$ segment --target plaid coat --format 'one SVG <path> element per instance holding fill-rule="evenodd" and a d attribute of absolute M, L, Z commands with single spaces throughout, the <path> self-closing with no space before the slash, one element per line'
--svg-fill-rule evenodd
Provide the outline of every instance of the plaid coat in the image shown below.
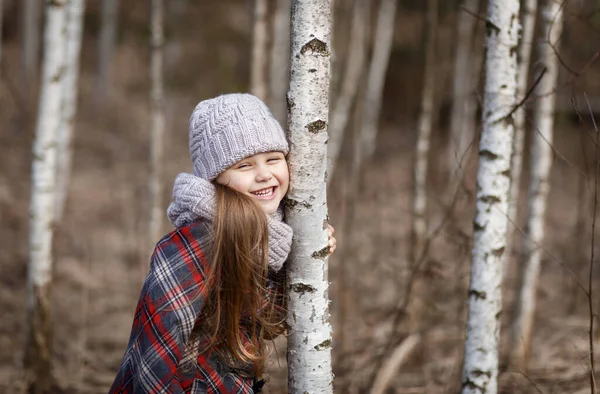
<path fill-rule="evenodd" d="M 195 222 L 189 225 L 176 229 L 159 241 L 151 258 L 150 270 L 143 286 L 133 321 L 133 325 L 127 349 L 109 394 L 162 393 L 218 394 L 223 393 L 252 394 L 254 379 L 245 377 L 220 362 L 217 356 L 190 352 L 190 334 L 196 324 L 202 324 L 200 317 L 205 297 L 201 294 L 209 259 L 202 253 L 211 238 L 209 224 L 201 222 Z M 274 286 L 271 279 L 269 287 L 281 291 L 283 286 Z M 198 344 L 191 343 L 191 348 Z"/>

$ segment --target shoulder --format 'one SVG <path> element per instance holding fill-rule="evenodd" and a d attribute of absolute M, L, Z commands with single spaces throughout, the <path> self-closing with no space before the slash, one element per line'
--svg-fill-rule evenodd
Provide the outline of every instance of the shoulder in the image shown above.
<path fill-rule="evenodd" d="M 169 271 L 182 269 L 185 271 L 191 271 L 200 270 L 205 272 L 209 263 L 208 252 L 212 243 L 212 236 L 210 223 L 200 221 L 196 221 L 185 226 L 177 228 L 162 238 L 155 247 L 151 260 L 151 269 L 155 271 L 168 267 Z"/>

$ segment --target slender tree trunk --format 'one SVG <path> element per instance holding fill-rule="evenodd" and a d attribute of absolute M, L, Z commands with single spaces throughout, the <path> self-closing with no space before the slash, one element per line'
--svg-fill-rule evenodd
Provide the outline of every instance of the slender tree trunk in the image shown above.
<path fill-rule="evenodd" d="M 469 120 L 467 112 L 470 110 L 469 106 L 472 107 L 473 101 L 468 99 L 471 94 L 472 76 L 473 74 L 472 69 L 474 54 L 473 45 L 473 36 L 477 19 L 473 16 L 479 13 L 480 5 L 480 0 L 464 0 L 462 7 L 458 10 L 457 41 L 454 64 L 451 117 L 450 124 L 450 131 L 448 159 L 448 168 L 451 173 L 459 166 L 463 155 L 474 135 L 472 131 L 470 136 L 465 127 Z"/>
<path fill-rule="evenodd" d="M 51 369 L 52 347 L 52 329 L 50 289 L 52 280 L 52 245 L 54 214 L 56 209 L 55 194 L 57 163 L 57 139 L 61 122 L 61 107 L 63 91 L 65 42 L 66 0 L 57 0 L 46 3 L 46 20 L 41 93 L 40 98 L 33 151 L 31 195 L 28 274 L 28 295 L 27 310 L 28 314 L 27 337 L 25 356 L 25 366 L 30 379 L 32 393 L 50 393 L 54 382 Z"/>
<path fill-rule="evenodd" d="M 427 236 L 427 222 L 426 218 L 427 202 L 427 182 L 428 160 L 431 130 L 433 125 L 434 113 L 435 71 L 435 58 L 438 0 L 428 0 L 427 29 L 424 82 L 421 100 L 421 112 L 418 123 L 418 131 L 414 173 L 413 219 L 412 238 L 412 256 L 411 260 L 413 264 L 422 256 L 424 243 Z"/>
<path fill-rule="evenodd" d="M 504 274 L 509 273 L 508 269 L 510 265 L 513 246 L 513 233 L 517 217 L 517 209 L 519 194 L 520 181 L 522 170 L 524 140 L 525 138 L 525 124 L 526 108 L 522 106 L 515 112 L 515 134 L 513 144 L 513 150 L 511 162 L 511 181 L 509 205 L 509 236 L 507 241 L 507 245 L 504 257 L 503 270 Z M 522 27 L 521 40 L 519 48 L 519 61 L 517 95 L 517 102 L 523 101 L 528 89 L 529 69 L 535 29 L 535 24 L 537 9 L 537 0 L 525 0 L 522 12 Z"/>
<path fill-rule="evenodd" d="M 97 104 L 104 105 L 110 82 L 110 68 L 113 56 L 117 30 L 119 0 L 102 0 L 101 23 L 101 28 L 98 46 L 98 67 L 95 86 L 95 97 Z"/>
<path fill-rule="evenodd" d="M 537 130 L 533 135 L 531 146 L 530 184 L 525 244 L 525 259 L 522 269 L 517 306 L 518 310 L 513 325 L 511 353 L 511 363 L 525 368 L 530 346 L 535 309 L 537 284 L 540 270 L 541 250 L 539 246 L 543 244 L 544 238 L 545 215 L 547 204 L 547 198 L 550 187 L 549 178 L 551 168 L 555 101 L 556 97 L 555 92 L 558 77 L 559 67 L 558 58 L 553 47 L 557 47 L 561 35 L 563 15 L 562 2 L 554 0 L 547 0 L 542 13 L 543 35 L 538 48 L 541 62 L 547 70 L 536 89 L 536 104 L 534 110 L 534 124 Z"/>
<path fill-rule="evenodd" d="M 164 215 L 164 210 L 162 198 L 163 186 L 163 178 L 161 170 L 163 162 L 165 124 L 164 105 L 163 67 L 164 29 L 164 7 L 163 0 L 152 0 L 151 23 L 151 89 L 150 93 L 151 113 L 150 158 L 149 188 L 150 200 L 149 243 L 153 246 L 159 239 L 162 226 L 162 219 Z"/>
<path fill-rule="evenodd" d="M 164 53 L 164 74 L 169 75 L 170 71 L 177 67 L 180 63 L 185 50 L 181 38 L 186 33 L 177 27 L 181 25 L 182 20 L 187 15 L 189 8 L 190 0 L 170 0 L 165 3 L 165 21 L 164 23 L 166 31 L 171 31 L 170 38 L 165 44 Z"/>
<path fill-rule="evenodd" d="M 288 94 L 288 121 L 291 150 L 289 157 L 291 179 L 286 208 L 286 218 L 294 230 L 294 241 L 289 259 L 288 276 L 289 312 L 287 322 L 289 326 L 287 361 L 289 370 L 288 391 L 292 394 L 333 392 L 333 378 L 331 366 L 331 343 L 332 337 L 328 304 L 328 253 L 326 187 L 326 150 L 330 80 L 331 0 L 294 0 L 292 7 L 291 57 L 290 90 Z"/>
<path fill-rule="evenodd" d="M 361 126 L 361 133 L 365 147 L 364 150 L 364 157 L 369 158 L 373 155 L 375 148 L 381 104 L 383 96 L 385 79 L 389 62 L 393 41 L 397 0 L 381 0 L 377 21 L 376 32 L 375 30 L 373 52 L 368 75 L 365 101 L 366 101 L 364 114 Z"/>
<path fill-rule="evenodd" d="M 3 24 L 2 26 L 3 18 L 3 6 L 4 8 L 3 0 L 0 0 L 0 66 L 2 63 L 2 34 Z M 1 97 L 1 86 L 0 88 L 0 99 Z M 1 73 L 0 76 L 0 81 L 2 80 L 1 77 Z"/>
<path fill-rule="evenodd" d="M 334 0 L 332 3 L 333 10 L 332 15 L 331 66 L 330 100 L 334 101 L 336 98 L 340 89 L 339 87 L 342 73 L 341 70 L 344 62 L 342 60 L 348 50 L 348 46 L 343 47 L 338 44 L 339 38 L 338 36 L 346 36 L 347 34 L 346 28 L 350 28 L 352 10 L 353 6 L 353 2 L 347 1 Z"/>
<path fill-rule="evenodd" d="M 364 66 L 367 42 L 366 43 L 369 20 L 369 0 L 354 0 L 354 7 L 351 28 L 349 46 L 346 63 L 347 66 L 342 84 L 341 91 L 336 101 L 332 111 L 329 134 L 330 138 L 328 144 L 328 175 L 329 179 L 333 179 L 333 174 L 343 141 L 351 110 L 356 97 Z"/>
<path fill-rule="evenodd" d="M 267 0 L 254 0 L 252 46 L 251 75 L 250 88 L 251 92 L 262 100 L 266 100 L 267 90 L 266 70 L 267 56 Z"/>
<path fill-rule="evenodd" d="M 31 95 L 32 89 L 37 81 L 38 75 L 40 40 L 41 35 L 40 33 L 41 11 L 42 2 L 39 0 L 22 0 L 21 29 L 21 41 L 22 50 L 21 54 L 22 70 L 22 80 L 24 96 L 26 97 L 28 102 L 33 101 Z"/>
<path fill-rule="evenodd" d="M 277 0 L 273 25 L 273 42 L 271 51 L 270 70 L 269 75 L 270 79 L 269 88 L 269 107 L 278 121 L 283 125 L 286 121 L 286 94 L 288 89 L 289 81 L 290 41 L 290 28 L 291 0 Z"/>
<path fill-rule="evenodd" d="M 77 99 L 80 55 L 83 32 L 83 21 L 85 5 L 85 0 L 70 0 L 67 6 L 67 14 L 66 35 L 67 35 L 65 68 L 63 93 L 62 124 L 59 131 L 58 140 L 58 158 L 56 188 L 56 221 L 58 222 L 62 220 L 67 195 L 71 172 L 72 148 L 73 133 L 77 108 Z"/>
<path fill-rule="evenodd" d="M 508 203 L 510 181 L 509 172 L 514 129 L 512 116 L 507 116 L 515 104 L 517 63 L 516 54 L 518 43 L 519 19 L 519 0 L 488 0 L 486 74 L 484 91 L 483 126 L 479 150 L 479 166 L 477 176 L 476 212 L 474 223 L 474 239 L 468 302 L 469 307 L 462 378 L 462 394 L 497 394 L 498 348 L 500 328 L 502 259 L 506 244 Z"/>
<path fill-rule="evenodd" d="M 428 230 L 428 225 L 426 216 L 427 206 L 427 179 L 430 138 L 434 116 L 435 68 L 436 37 L 438 14 L 438 0 L 428 0 L 425 65 L 424 81 L 421 102 L 421 113 L 419 118 L 414 173 L 414 184 L 411 262 L 412 269 L 416 270 L 414 291 L 408 306 L 408 321 L 410 334 L 417 331 L 427 304 L 423 298 L 429 293 L 425 288 L 426 284 L 421 273 L 423 267 L 418 265 L 423 256 Z"/>

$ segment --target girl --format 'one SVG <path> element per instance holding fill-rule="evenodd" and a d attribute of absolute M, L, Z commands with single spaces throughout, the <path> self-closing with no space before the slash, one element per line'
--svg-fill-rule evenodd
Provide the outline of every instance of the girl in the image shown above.
<path fill-rule="evenodd" d="M 268 353 L 266 343 L 284 331 L 285 314 L 284 301 L 284 264 L 291 247 L 292 229 L 282 221 L 281 202 L 288 189 L 289 176 L 286 158 L 288 147 L 284 132 L 262 101 L 249 94 L 231 94 L 200 102 L 191 115 L 189 145 L 195 174 L 179 174 L 175 181 L 172 201 L 166 213 L 176 229 L 158 242 L 151 259 L 150 270 L 144 284 L 135 314 L 128 346 L 110 393 L 258 393 L 265 382 L 256 380 L 262 374 Z M 330 254 L 336 248 L 330 227 Z"/>

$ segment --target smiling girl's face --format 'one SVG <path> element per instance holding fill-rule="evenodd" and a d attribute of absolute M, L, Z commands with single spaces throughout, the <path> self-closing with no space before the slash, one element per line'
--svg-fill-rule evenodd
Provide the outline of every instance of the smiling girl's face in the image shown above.
<path fill-rule="evenodd" d="M 277 210 L 281 201 L 287 192 L 289 184 L 289 173 L 287 163 L 283 152 L 267 152 L 250 156 L 238 162 L 223 172 L 216 178 L 216 182 L 220 184 L 225 185 L 245 194 L 249 195 L 255 198 L 267 214 L 272 214 Z"/>

